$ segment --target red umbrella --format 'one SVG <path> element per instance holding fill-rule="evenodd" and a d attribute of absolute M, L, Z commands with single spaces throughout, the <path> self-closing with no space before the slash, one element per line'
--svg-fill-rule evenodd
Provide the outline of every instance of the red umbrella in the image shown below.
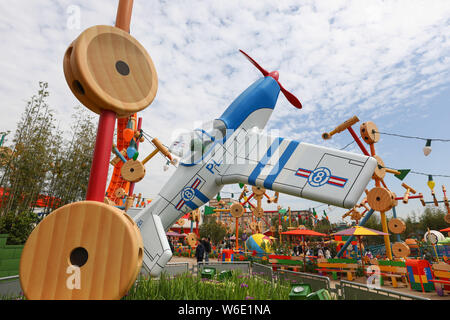
<path fill-rule="evenodd" d="M 316 232 L 312 230 L 306 229 L 294 229 L 296 230 L 291 230 L 283 232 L 280 234 L 293 235 L 302 236 L 303 248 L 303 254 L 304 258 L 303 260 L 304 266 L 304 270 L 306 270 L 306 254 L 304 244 L 304 236 L 327 236 L 327 235 L 322 233 Z"/>

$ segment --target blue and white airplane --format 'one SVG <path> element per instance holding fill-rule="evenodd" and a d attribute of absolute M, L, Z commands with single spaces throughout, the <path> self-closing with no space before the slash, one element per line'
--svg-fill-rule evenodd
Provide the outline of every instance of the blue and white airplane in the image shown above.
<path fill-rule="evenodd" d="M 278 71 L 267 72 L 245 53 L 241 51 L 265 76 L 257 80 L 234 100 L 221 116 L 213 121 L 210 128 L 199 128 L 176 139 L 170 148 L 173 153 L 181 156 L 180 164 L 151 205 L 140 212 L 134 219 L 141 231 L 144 243 L 144 257 L 143 266 L 152 275 L 157 276 L 171 258 L 172 254 L 165 233 L 178 219 L 187 213 L 203 205 L 218 194 L 225 184 L 243 183 L 345 208 L 350 208 L 355 205 L 364 191 L 374 172 L 377 161 L 372 157 L 261 134 L 274 109 L 280 92 L 297 108 L 301 108 L 301 104 L 296 97 L 282 87 L 278 80 Z"/>

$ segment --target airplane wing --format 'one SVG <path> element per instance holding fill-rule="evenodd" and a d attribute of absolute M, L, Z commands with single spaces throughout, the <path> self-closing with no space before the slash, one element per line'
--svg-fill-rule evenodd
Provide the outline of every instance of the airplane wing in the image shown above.
<path fill-rule="evenodd" d="M 248 132 L 242 129 L 233 140 L 225 145 L 226 155 L 215 183 L 222 184 L 243 183 L 261 187 L 287 194 L 350 209 L 355 205 L 364 191 L 374 172 L 377 162 L 373 157 L 286 139 L 268 136 L 253 130 Z"/>

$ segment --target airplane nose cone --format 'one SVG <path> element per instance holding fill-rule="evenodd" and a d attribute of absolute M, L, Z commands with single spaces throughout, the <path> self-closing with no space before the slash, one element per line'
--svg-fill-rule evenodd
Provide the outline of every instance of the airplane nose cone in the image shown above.
<path fill-rule="evenodd" d="M 279 74 L 278 71 L 273 71 L 269 73 L 268 76 L 270 76 L 276 80 L 277 82 L 279 78 Z"/>

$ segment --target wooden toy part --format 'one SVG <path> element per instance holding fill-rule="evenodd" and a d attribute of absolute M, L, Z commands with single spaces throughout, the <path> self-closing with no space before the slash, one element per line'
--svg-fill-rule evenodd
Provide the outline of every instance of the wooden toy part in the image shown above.
<path fill-rule="evenodd" d="M 385 177 L 386 173 L 386 168 L 384 167 L 384 163 L 382 159 L 377 155 L 374 155 L 373 158 L 375 158 L 377 161 L 377 165 L 373 174 L 373 178 L 376 179 L 382 179 Z"/>
<path fill-rule="evenodd" d="M 281 233 L 283 229 L 282 225 L 279 225 L 278 228 L 279 233 Z"/>
<path fill-rule="evenodd" d="M 270 197 L 268 198 L 267 203 L 278 203 L 279 193 L 280 192 L 275 192 L 274 197 Z"/>
<path fill-rule="evenodd" d="M 178 226 L 183 226 L 185 223 L 185 219 L 181 218 L 177 220 L 176 224 L 180 225 Z"/>
<path fill-rule="evenodd" d="M 233 217 L 238 218 L 242 216 L 243 216 L 244 212 L 244 207 L 239 203 L 233 203 L 230 207 L 230 213 Z"/>
<path fill-rule="evenodd" d="M 50 300 L 119 299 L 126 294 L 133 284 L 142 266 L 143 250 L 143 244 L 141 234 L 132 219 L 121 210 L 97 201 L 83 201 L 66 205 L 57 209 L 42 220 L 32 232 L 24 247 L 20 262 L 20 281 L 22 289 L 26 297 L 31 300 L 38 299 Z"/>
<path fill-rule="evenodd" d="M 275 226 L 270 226 L 270 231 L 272 234 L 276 232 L 276 230 Z"/>
<path fill-rule="evenodd" d="M 120 157 L 116 155 L 110 162 L 110 164 L 114 166 L 119 162 L 121 161 L 121 158 Z M 120 152 L 124 158 L 128 155 L 127 154 L 126 149 L 122 149 Z"/>
<path fill-rule="evenodd" d="M 442 185 L 442 189 L 444 196 L 443 198 L 445 207 L 446 207 L 448 213 L 450 213 L 450 207 L 448 199 L 446 193 L 446 189 L 444 185 Z"/>
<path fill-rule="evenodd" d="M 263 222 L 261 221 L 259 221 L 257 225 L 257 228 L 260 233 L 264 232 L 263 231 Z"/>
<path fill-rule="evenodd" d="M 250 224 L 250 228 L 252 231 L 256 231 L 257 229 L 257 223 L 254 221 L 253 220 Z"/>
<path fill-rule="evenodd" d="M 421 203 L 425 208 L 426 204 L 423 198 L 423 194 L 421 193 L 419 193 L 420 198 L 419 198 L 421 202 Z"/>
<path fill-rule="evenodd" d="M 121 167 L 121 174 L 124 180 L 131 182 L 138 182 L 144 178 L 146 171 L 144 166 L 140 161 L 136 160 L 130 159 Z"/>
<path fill-rule="evenodd" d="M 129 208 L 132 207 L 135 197 L 133 196 L 127 196 L 125 203 L 125 212 L 128 211 Z"/>
<path fill-rule="evenodd" d="M 444 218 L 445 222 L 449 224 L 450 224 L 450 213 L 444 216 Z"/>
<path fill-rule="evenodd" d="M 109 198 L 105 196 L 104 199 L 104 203 L 108 205 L 115 206 L 115 203 L 109 199 Z"/>
<path fill-rule="evenodd" d="M 192 211 L 191 212 L 190 214 L 192 218 L 192 221 L 199 222 L 200 220 L 200 210 L 198 209 L 196 209 Z"/>
<path fill-rule="evenodd" d="M 390 231 L 395 234 L 399 234 L 403 233 L 406 229 L 406 225 L 405 222 L 398 218 L 394 218 L 390 220 L 389 219 L 388 225 L 389 231 Z"/>
<path fill-rule="evenodd" d="M 159 151 L 166 157 L 170 160 L 173 161 L 172 158 L 172 156 L 168 149 L 156 138 L 155 137 L 152 141 L 152 142 Z"/>
<path fill-rule="evenodd" d="M 189 246 L 194 247 L 197 243 L 197 235 L 194 233 L 189 233 L 186 238 L 186 241 Z"/>
<path fill-rule="evenodd" d="M 383 212 L 390 210 L 393 206 L 395 200 L 392 193 L 388 190 L 384 188 L 380 187 L 374 187 L 368 192 L 367 199 L 369 205 L 373 210 Z"/>
<path fill-rule="evenodd" d="M 411 187 L 404 183 L 403 182 L 401 186 L 405 188 L 406 190 L 406 191 L 403 198 L 403 203 L 408 203 L 409 194 L 410 192 L 414 194 L 416 193 L 416 190 L 415 190 Z"/>
<path fill-rule="evenodd" d="M 123 198 L 126 194 L 126 193 L 125 189 L 121 188 L 117 188 L 119 189 L 116 189 L 114 193 L 115 197 L 119 198 Z"/>
<path fill-rule="evenodd" d="M 405 258 L 409 256 L 411 252 L 409 246 L 404 242 L 397 242 L 392 245 L 392 251 L 395 257 L 398 258 Z"/>
<path fill-rule="evenodd" d="M 257 208 L 252 208 L 252 211 L 255 217 L 259 218 L 263 217 L 264 212 L 263 208 L 259 207 L 255 207 Z"/>
<path fill-rule="evenodd" d="M 263 196 L 266 190 L 265 188 L 254 186 L 252 186 L 252 192 L 254 193 L 255 197 L 255 198 L 259 196 Z"/>
<path fill-rule="evenodd" d="M 116 27 L 99 25 L 89 28 L 83 32 L 72 43 L 66 51 L 63 62 L 65 78 L 71 90 L 81 103 L 93 112 L 100 114 L 101 110 L 110 110 L 116 113 L 119 118 L 129 116 L 144 109 L 151 104 L 156 94 L 158 84 L 156 71 L 152 61 L 144 47 L 128 33 L 121 29 Z"/>
<path fill-rule="evenodd" d="M 379 141 L 380 137 L 377 126 L 371 121 L 368 121 L 361 124 L 360 129 L 361 136 L 366 143 L 369 144 L 373 144 Z"/>
<path fill-rule="evenodd" d="M 328 133 L 324 133 L 323 132 L 322 137 L 324 140 L 331 139 L 331 137 L 335 134 L 343 131 L 350 127 L 359 121 L 360 120 L 356 117 L 358 116 L 353 116 L 353 117 L 347 120 L 335 128 L 335 129 Z"/>

